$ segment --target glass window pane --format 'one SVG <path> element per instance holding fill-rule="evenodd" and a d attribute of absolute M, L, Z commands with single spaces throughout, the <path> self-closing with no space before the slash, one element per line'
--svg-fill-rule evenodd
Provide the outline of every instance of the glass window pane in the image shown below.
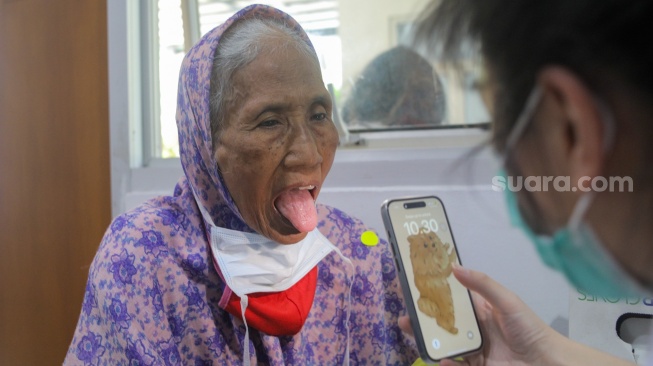
<path fill-rule="evenodd" d="M 159 46 L 159 75 L 160 123 L 161 145 L 160 158 L 179 157 L 178 137 L 177 135 L 176 120 L 177 91 L 179 70 L 184 56 L 184 37 L 181 4 L 181 0 L 158 0 L 158 24 Z"/>

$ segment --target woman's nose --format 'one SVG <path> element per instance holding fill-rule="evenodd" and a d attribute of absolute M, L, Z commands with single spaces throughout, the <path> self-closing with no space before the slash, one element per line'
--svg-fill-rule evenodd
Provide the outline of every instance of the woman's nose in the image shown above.
<path fill-rule="evenodd" d="M 290 132 L 289 141 L 289 149 L 284 161 L 285 165 L 290 168 L 309 168 L 321 164 L 323 159 L 319 146 L 320 142 L 320 138 L 310 127 L 307 123 L 302 123 L 293 127 Z"/>

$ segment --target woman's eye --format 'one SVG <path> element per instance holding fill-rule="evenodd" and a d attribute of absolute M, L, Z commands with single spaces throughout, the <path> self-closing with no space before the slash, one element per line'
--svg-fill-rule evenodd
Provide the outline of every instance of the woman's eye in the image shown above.
<path fill-rule="evenodd" d="M 312 116 L 313 121 L 314 120 L 319 121 L 325 120 L 327 118 L 327 114 L 325 113 L 317 113 Z"/>
<path fill-rule="evenodd" d="M 261 127 L 272 127 L 280 123 L 279 121 L 274 119 L 269 119 L 271 120 L 266 120 L 262 122 L 257 126 Z"/>

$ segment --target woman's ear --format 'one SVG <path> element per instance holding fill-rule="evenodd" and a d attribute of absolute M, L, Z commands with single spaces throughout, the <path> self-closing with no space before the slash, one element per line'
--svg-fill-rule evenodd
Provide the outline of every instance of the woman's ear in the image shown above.
<path fill-rule="evenodd" d="M 550 66 L 544 68 L 538 76 L 538 81 L 543 90 L 545 99 L 554 106 L 561 117 L 561 123 L 566 124 L 561 131 L 567 131 L 564 146 L 565 159 L 572 184 L 573 186 L 582 176 L 591 179 L 601 174 L 605 158 L 604 141 L 608 136 L 603 118 L 608 118 L 601 113 L 601 109 L 594 95 L 576 74 L 561 66 Z"/>

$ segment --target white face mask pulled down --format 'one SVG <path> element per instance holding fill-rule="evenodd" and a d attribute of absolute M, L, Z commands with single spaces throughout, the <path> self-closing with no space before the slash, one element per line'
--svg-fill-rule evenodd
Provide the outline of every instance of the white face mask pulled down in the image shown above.
<path fill-rule="evenodd" d="M 257 293 L 282 292 L 296 284 L 324 258 L 334 250 L 351 269 L 347 297 L 347 310 L 345 324 L 347 335 L 345 359 L 345 365 L 349 365 L 349 323 L 351 308 L 351 293 L 355 269 L 350 259 L 344 256 L 338 248 L 316 229 L 308 233 L 304 239 L 294 244 L 280 244 L 258 234 L 238 231 L 216 226 L 207 211 L 195 196 L 196 201 L 201 211 L 205 222 L 210 225 L 210 242 L 213 258 L 218 265 L 226 283 L 233 293 L 240 297 L 241 314 L 246 330 L 243 346 L 243 355 L 244 365 L 250 366 L 249 337 L 249 330 L 245 316 L 245 311 L 248 304 L 248 294 Z"/>

